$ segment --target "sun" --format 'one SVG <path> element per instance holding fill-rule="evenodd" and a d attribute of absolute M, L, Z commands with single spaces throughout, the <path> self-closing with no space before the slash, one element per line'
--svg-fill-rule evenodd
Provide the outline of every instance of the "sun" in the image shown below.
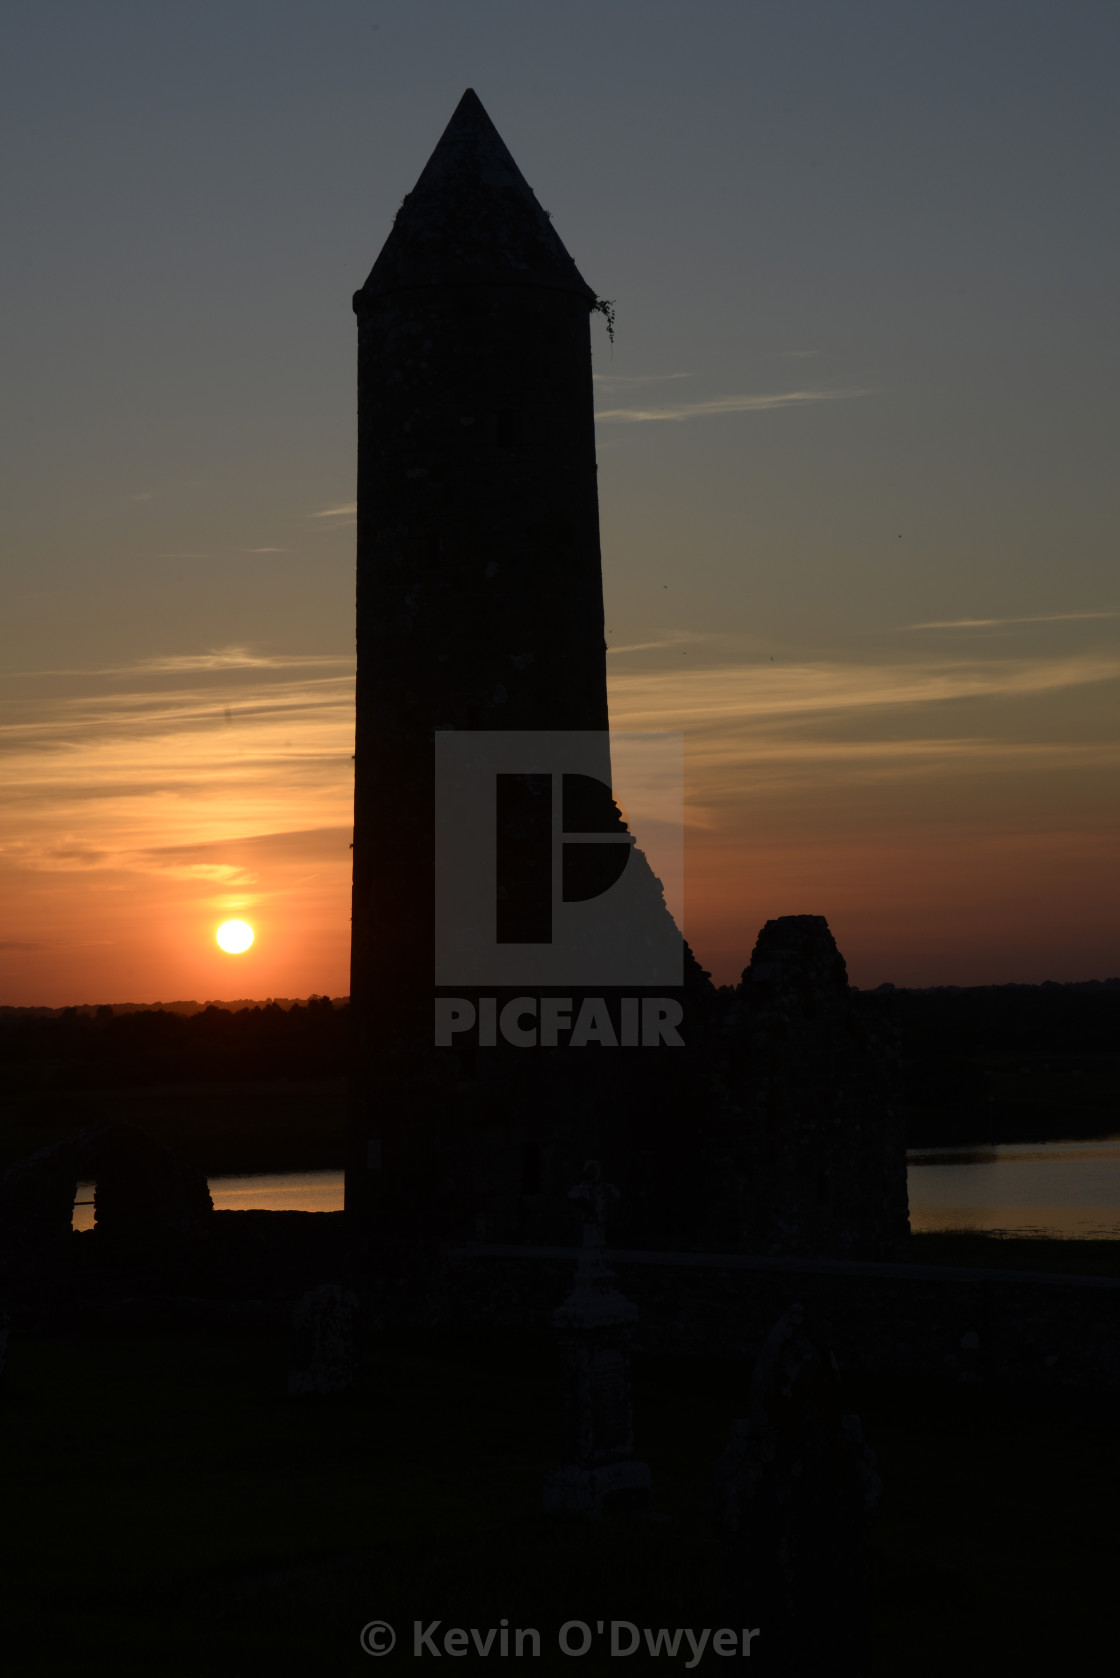
<path fill-rule="evenodd" d="M 237 954 L 242 953 L 249 949 L 255 939 L 253 929 L 246 923 L 237 919 L 223 923 L 217 930 L 216 939 L 219 946 L 228 953 Z"/>

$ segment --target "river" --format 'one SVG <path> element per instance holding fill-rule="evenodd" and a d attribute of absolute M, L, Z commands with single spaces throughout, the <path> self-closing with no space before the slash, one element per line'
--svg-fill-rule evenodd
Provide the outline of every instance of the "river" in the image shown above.
<path fill-rule="evenodd" d="M 1008 1235 L 1120 1240 L 1120 1137 L 1093 1141 L 1020 1144 L 912 1150 L 907 1158 L 911 1224 L 916 1233 L 950 1229 L 997 1230 Z M 339 1170 L 214 1177 L 209 1184 L 216 1209 L 336 1211 L 343 1207 L 343 1174 Z M 74 1214 L 75 1230 L 93 1226 L 92 1183 L 79 1185 Z"/>

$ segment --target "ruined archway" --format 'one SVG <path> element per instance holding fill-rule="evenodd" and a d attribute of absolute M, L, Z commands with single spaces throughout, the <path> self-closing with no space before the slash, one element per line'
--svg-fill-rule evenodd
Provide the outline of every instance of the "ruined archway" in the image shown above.
<path fill-rule="evenodd" d="M 54 1143 L 0 1172 L 0 1247 L 7 1269 L 23 1277 L 53 1274 L 72 1252 L 72 1213 L 78 1182 L 95 1181 L 95 1228 L 102 1243 L 138 1251 L 157 1251 L 173 1240 L 202 1232 L 211 1217 L 212 1203 L 205 1173 L 186 1163 L 141 1130 L 126 1123 L 104 1123 Z"/>

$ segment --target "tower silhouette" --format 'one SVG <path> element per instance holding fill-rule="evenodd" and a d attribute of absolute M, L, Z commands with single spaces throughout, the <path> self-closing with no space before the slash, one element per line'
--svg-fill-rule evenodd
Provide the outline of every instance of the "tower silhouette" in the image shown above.
<path fill-rule="evenodd" d="M 356 1028 L 346 1204 L 359 1226 L 375 1205 L 379 1232 L 462 1232 L 469 1193 L 510 1201 L 509 1153 L 524 1154 L 526 1184 L 551 1171 L 566 1192 L 587 1151 L 605 1152 L 595 1115 L 619 1107 L 621 1067 L 603 1067 L 604 1055 L 508 1052 L 505 1042 L 475 1049 L 433 1045 L 437 741 L 443 733 L 565 732 L 598 739 L 593 775 L 568 775 L 544 820 L 611 837 L 616 844 L 563 844 L 563 903 L 584 903 L 610 888 L 627 832 L 609 793 L 610 762 L 589 318 L 597 302 L 473 91 L 466 91 L 353 303 L 358 320 L 358 670 L 351 1007 Z M 499 889 L 497 941 L 547 944 L 547 907 L 535 898 L 532 828 L 542 814 L 531 775 L 510 775 L 498 803 L 513 839 L 498 858 L 513 884 Z M 630 881 L 642 904 L 622 935 L 681 948 L 659 886 L 640 852 L 631 852 Z M 563 1162 L 546 1140 L 564 1131 Z"/>
<path fill-rule="evenodd" d="M 589 322 L 596 301 L 473 91 L 465 92 L 353 304 L 358 321 L 357 725 L 351 997 L 356 1030 L 355 1092 L 347 1186 L 348 1209 L 400 1178 L 406 1153 L 420 1172 L 425 1110 L 432 1088 L 434 738 L 440 730 L 607 730 L 607 704 Z"/>

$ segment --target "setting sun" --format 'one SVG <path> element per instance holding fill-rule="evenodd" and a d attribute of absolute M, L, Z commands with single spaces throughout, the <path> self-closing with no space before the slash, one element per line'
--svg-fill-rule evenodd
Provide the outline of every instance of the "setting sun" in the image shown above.
<path fill-rule="evenodd" d="M 251 946 L 254 940 L 253 929 L 243 921 L 233 920 L 222 924 L 217 931 L 216 938 L 218 945 L 228 953 L 243 953 Z"/>

